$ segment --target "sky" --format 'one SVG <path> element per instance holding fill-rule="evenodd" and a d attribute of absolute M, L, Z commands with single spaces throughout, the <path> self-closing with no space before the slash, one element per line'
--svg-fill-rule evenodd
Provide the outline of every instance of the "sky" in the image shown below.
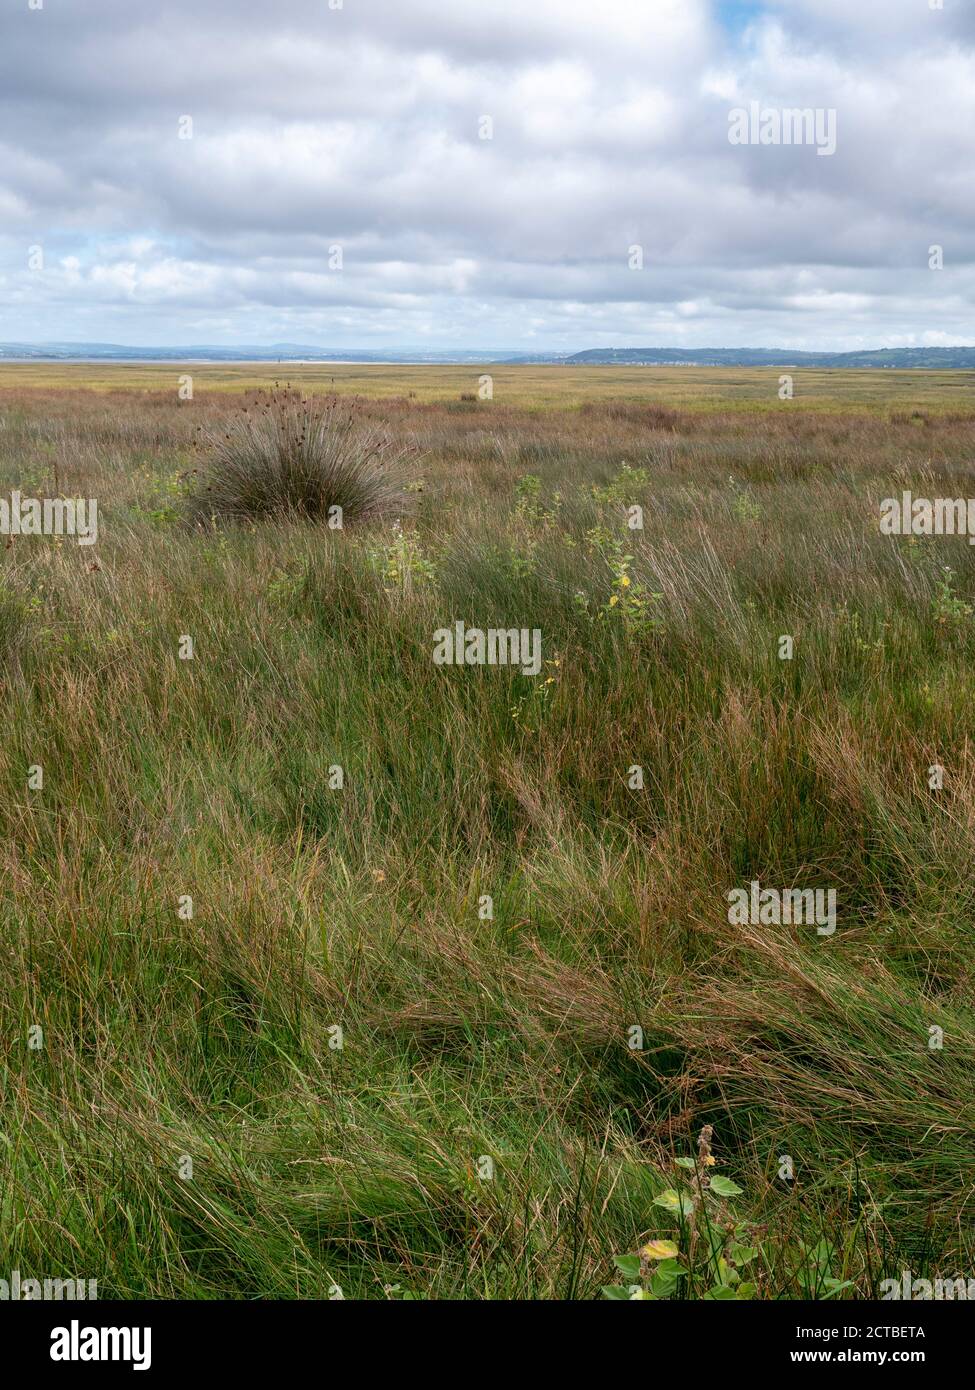
<path fill-rule="evenodd" d="M 657 0 L 3 0 L 0 4 L 0 342 L 109 342 L 148 346 L 304 344 L 328 348 L 568 352 L 597 347 L 786 347 L 826 350 L 975 343 L 975 3 L 962 0 Z M 775 142 L 776 112 L 804 108 L 820 113 L 822 140 Z M 733 141 L 735 113 L 755 104 L 769 142 Z"/>

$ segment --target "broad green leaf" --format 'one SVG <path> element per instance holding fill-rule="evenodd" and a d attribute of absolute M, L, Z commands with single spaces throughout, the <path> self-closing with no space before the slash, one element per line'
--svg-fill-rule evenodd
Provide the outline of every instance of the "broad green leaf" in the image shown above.
<path fill-rule="evenodd" d="M 811 1265 L 821 1274 L 826 1274 L 830 1266 L 832 1252 L 828 1243 L 824 1240 L 820 1240 L 814 1247 L 808 1247 L 806 1252 Z"/>
<path fill-rule="evenodd" d="M 638 1255 L 629 1255 L 614 1258 L 614 1263 L 624 1276 L 632 1280 L 639 1280 L 641 1269 L 641 1263 Z"/>
<path fill-rule="evenodd" d="M 705 1299 L 718 1300 L 734 1300 L 736 1296 L 735 1290 L 726 1285 L 716 1285 L 702 1296 Z"/>
<path fill-rule="evenodd" d="M 658 1273 L 653 1276 L 650 1287 L 655 1298 L 661 1299 L 668 1298 L 675 1290 L 678 1282 L 676 1277 Z"/>
<path fill-rule="evenodd" d="M 723 1197 L 731 1197 L 739 1195 L 743 1192 L 742 1188 L 729 1179 L 719 1175 L 715 1175 L 710 1180 L 710 1190 L 717 1195 Z"/>
<path fill-rule="evenodd" d="M 602 1293 L 605 1299 L 616 1301 L 630 1301 L 630 1294 L 628 1289 L 622 1286 L 602 1286 Z"/>
<path fill-rule="evenodd" d="M 690 1215 L 694 1210 L 694 1203 L 690 1197 L 685 1194 L 680 1194 L 672 1188 L 660 1194 L 654 1201 L 654 1205 L 676 1214 Z"/>

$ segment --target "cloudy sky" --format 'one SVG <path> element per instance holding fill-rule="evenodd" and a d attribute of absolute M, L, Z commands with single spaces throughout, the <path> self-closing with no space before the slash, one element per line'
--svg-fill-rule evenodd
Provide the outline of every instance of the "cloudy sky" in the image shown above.
<path fill-rule="evenodd" d="M 838 348 L 975 343 L 975 3 L 966 0 L 816 0 L 223 0 L 3 0 L 0 4 L 0 341 L 106 341 L 145 345 L 302 343 L 341 348 L 422 347 L 573 351 L 596 346 L 776 346 Z M 836 152 L 823 157 L 814 145 L 731 144 L 728 113 L 757 100 L 762 110 L 803 107 L 836 112 Z M 943 246 L 944 270 L 929 270 L 930 246 Z"/>

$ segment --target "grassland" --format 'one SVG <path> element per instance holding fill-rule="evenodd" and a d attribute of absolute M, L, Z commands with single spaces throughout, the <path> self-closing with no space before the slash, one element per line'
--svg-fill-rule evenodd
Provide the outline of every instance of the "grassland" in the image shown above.
<path fill-rule="evenodd" d="M 963 540 L 880 536 L 879 501 L 906 486 L 925 496 L 974 496 L 971 382 L 934 373 L 829 374 L 817 406 L 776 400 L 777 373 L 652 372 L 622 370 L 497 372 L 494 403 L 460 402 L 477 371 L 335 369 L 336 387 L 369 393 L 361 408 L 414 447 L 412 506 L 401 531 L 274 524 L 196 532 L 180 519 L 198 425 L 218 426 L 265 370 L 193 368 L 197 399 L 180 404 L 167 368 L 118 368 L 0 368 L 0 491 L 98 498 L 99 544 L 14 536 L 0 553 L 0 914 L 0 1264 L 29 1273 L 97 1277 L 104 1297 L 293 1297 L 590 1299 L 615 1278 L 612 1260 L 652 1237 L 685 1236 L 655 1199 L 677 1185 L 703 1125 L 712 1125 L 716 1169 L 743 1189 L 731 1205 L 750 1226 L 758 1298 L 871 1294 L 885 1276 L 972 1273 L 975 884 L 975 553 Z M 542 629 L 543 675 L 433 664 L 433 631 L 459 618 L 471 625 Z M 837 889 L 838 930 L 729 924 L 726 891 L 750 881 Z M 645 530 L 628 531 L 625 507 L 644 507 Z M 794 659 L 779 660 L 780 635 L 795 637 Z M 945 766 L 943 791 L 929 788 L 931 765 Z"/>
<path fill-rule="evenodd" d="M 778 409 L 779 380 L 785 369 L 743 369 L 575 367 L 470 365 L 451 367 L 384 365 L 148 363 L 0 362 L 0 380 L 9 388 L 175 393 L 180 376 L 190 373 L 197 393 L 230 393 L 269 388 L 278 380 L 286 380 L 304 391 L 362 395 L 377 399 L 399 398 L 426 403 L 456 404 L 461 395 L 478 392 L 481 375 L 491 375 L 496 404 L 535 411 L 574 409 L 588 403 L 615 401 L 633 404 L 654 404 L 691 411 Z M 838 370 L 798 370 L 792 373 L 796 391 L 789 410 L 883 412 L 919 409 L 941 413 L 975 412 L 975 373 L 962 371 Z"/>

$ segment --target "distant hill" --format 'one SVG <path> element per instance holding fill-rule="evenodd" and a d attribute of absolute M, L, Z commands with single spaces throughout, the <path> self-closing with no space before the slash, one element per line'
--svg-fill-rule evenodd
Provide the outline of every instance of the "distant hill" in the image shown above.
<path fill-rule="evenodd" d="M 975 346 L 867 350 L 841 353 L 811 352 L 788 349 L 594 349 L 575 354 L 565 359 L 568 365 L 725 366 L 730 367 L 766 366 L 772 367 L 875 368 L 975 369 Z"/>
<path fill-rule="evenodd" d="M 723 348 L 713 349 L 655 348 L 593 349 L 573 354 L 508 352 L 462 349 L 448 351 L 403 347 L 375 350 L 341 350 L 286 343 L 261 346 L 245 345 L 233 347 L 206 345 L 144 347 L 113 344 L 48 342 L 39 344 L 0 343 L 0 360 L 190 362 L 313 362 L 342 364 L 549 365 L 586 365 L 837 368 L 975 369 L 975 346 L 883 349 L 835 353 L 780 349 Z"/>

